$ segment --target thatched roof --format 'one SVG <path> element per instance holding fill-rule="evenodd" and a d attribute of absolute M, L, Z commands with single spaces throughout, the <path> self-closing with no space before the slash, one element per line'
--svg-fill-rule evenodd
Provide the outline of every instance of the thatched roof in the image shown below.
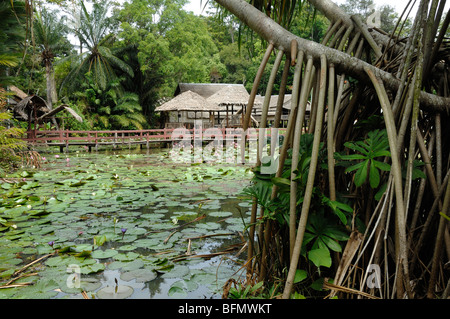
<path fill-rule="evenodd" d="M 198 94 L 206 99 L 224 88 L 235 87 L 240 87 L 244 88 L 243 84 L 216 83 L 179 83 L 175 91 L 175 96 L 187 91 L 191 91 Z"/>
<path fill-rule="evenodd" d="M 208 101 L 220 106 L 232 105 L 236 105 L 240 106 L 248 104 L 249 96 L 248 92 L 243 85 L 228 85 L 223 88 L 207 98 Z"/>
<path fill-rule="evenodd" d="M 204 98 L 198 94 L 194 92 L 190 91 L 186 91 L 176 96 L 172 99 L 156 108 L 155 111 L 159 112 L 166 111 L 206 111 L 204 112 L 213 111 L 221 111 L 222 109 L 214 104 L 209 102 Z"/>
<path fill-rule="evenodd" d="M 269 106 L 269 113 L 274 112 L 276 111 L 278 100 L 278 95 L 272 95 L 270 99 Z M 262 111 L 262 107 L 264 100 L 264 96 L 257 95 L 255 99 L 256 112 L 260 112 Z M 290 94 L 285 94 L 284 99 L 284 101 L 282 107 L 284 109 L 290 110 L 291 108 L 291 101 L 292 95 Z M 311 106 L 310 105 L 310 101 L 309 103 L 308 101 L 306 111 L 310 111 Z M 256 104 L 256 101 L 260 102 L 258 103 L 260 104 Z"/>
<path fill-rule="evenodd" d="M 15 117 L 20 120 L 28 121 L 30 113 L 33 119 L 35 115 L 34 109 L 36 109 L 36 116 L 35 120 L 39 122 L 52 117 L 59 112 L 64 110 L 70 113 L 77 121 L 82 122 L 82 118 L 71 108 L 68 105 L 64 104 L 52 110 L 49 109 L 44 99 L 40 97 L 35 95 L 30 95 L 32 96 L 27 96 L 15 105 L 13 109 Z"/>
<path fill-rule="evenodd" d="M 82 117 L 77 114 L 74 110 L 67 105 L 65 104 L 63 104 L 61 105 L 47 113 L 46 113 L 38 118 L 38 123 L 46 118 L 47 118 L 51 117 L 56 114 L 63 110 L 64 110 L 71 114 L 77 121 L 81 122 L 83 121 Z"/>
<path fill-rule="evenodd" d="M 40 117 L 51 110 L 47 107 L 46 101 L 42 98 L 36 95 L 32 95 L 24 98 L 14 106 L 14 109 L 13 109 L 15 117 L 22 120 L 27 121 L 29 120 L 29 114 L 34 117 L 34 110 L 35 108 L 37 117 Z"/>

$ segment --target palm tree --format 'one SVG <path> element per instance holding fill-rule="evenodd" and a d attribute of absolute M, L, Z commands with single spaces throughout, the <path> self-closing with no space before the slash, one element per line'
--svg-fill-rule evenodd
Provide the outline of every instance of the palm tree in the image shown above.
<path fill-rule="evenodd" d="M 80 0 L 79 24 L 75 21 L 76 28 L 72 30 L 76 35 L 80 41 L 81 45 L 85 46 L 87 50 L 75 57 L 76 65 L 62 82 L 61 89 L 66 87 L 69 91 L 73 91 L 77 86 L 80 80 L 84 79 L 86 73 L 90 72 L 94 80 L 98 85 L 100 89 L 106 89 L 108 82 L 117 79 L 116 69 L 122 71 L 132 78 L 133 72 L 131 67 L 115 55 L 110 48 L 114 40 L 114 36 L 110 31 L 112 25 L 111 20 L 107 15 L 110 2 L 105 0 L 95 2 L 91 13 L 87 10 L 83 0 Z"/>
<path fill-rule="evenodd" d="M 54 61 L 55 55 L 59 52 L 67 52 L 71 49 L 71 45 L 66 36 L 68 32 L 68 29 L 65 16 L 58 19 L 56 13 L 51 12 L 43 8 L 40 12 L 36 10 L 35 14 L 34 33 L 35 41 L 41 52 L 41 59 L 46 71 L 47 103 L 50 109 L 52 109 L 54 103 L 58 100 L 55 81 L 54 66 Z"/>
<path fill-rule="evenodd" d="M 146 122 L 146 118 L 142 113 L 142 108 L 139 102 L 139 96 L 131 92 L 123 92 L 120 87 L 121 78 L 109 81 L 106 89 L 100 89 L 97 83 L 93 79 L 91 73 L 86 73 L 87 82 L 82 84 L 83 91 L 76 94 L 80 99 L 91 111 L 95 127 L 101 127 L 105 129 L 143 129 L 143 126 Z"/>
<path fill-rule="evenodd" d="M 18 65 L 20 57 L 19 42 L 24 39 L 23 27 L 17 17 L 23 17 L 25 10 L 25 5 L 21 2 L 17 2 L 12 6 L 13 2 L 7 1 L 2 1 L 0 4 L 0 78 L 0 84 L 4 84 L 7 80 L 8 69 Z"/>

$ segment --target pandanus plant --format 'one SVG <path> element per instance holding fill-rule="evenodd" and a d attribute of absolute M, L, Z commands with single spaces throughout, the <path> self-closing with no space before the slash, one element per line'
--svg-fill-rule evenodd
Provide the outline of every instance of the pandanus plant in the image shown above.
<path fill-rule="evenodd" d="M 291 109 L 284 143 L 281 149 L 279 170 L 271 177 L 280 178 L 286 159 L 291 163 L 289 216 L 287 224 L 265 216 L 259 200 L 254 196 L 249 237 L 247 271 L 248 285 L 257 281 L 269 284 L 284 275 L 283 298 L 289 298 L 300 289 L 295 278 L 299 270 L 308 269 L 310 278 L 318 277 L 308 260 L 306 235 L 312 221 L 318 223 L 318 213 L 329 213 L 333 206 L 316 206 L 317 189 L 331 201 L 344 197 L 353 211 L 349 215 L 351 222 L 345 225 L 349 234 L 344 248 L 333 256 L 333 264 L 326 268 L 326 276 L 334 279 L 333 284 L 323 278 L 323 287 L 329 289 L 329 296 L 348 293 L 369 298 L 411 298 L 415 297 L 446 298 L 449 293 L 449 279 L 442 264 L 449 258 L 448 214 L 450 201 L 449 164 L 450 147 L 444 136 L 450 136 L 449 127 L 441 124 L 449 120 L 450 100 L 448 45 L 445 38 L 450 20 L 450 12 L 443 17 L 445 1 L 420 1 L 410 34 L 406 39 L 395 35 L 402 23 L 390 35 L 376 28 L 370 28 L 357 16 L 349 16 L 330 0 L 308 0 L 330 20 L 330 26 L 322 42 L 318 43 L 297 37 L 285 28 L 294 9 L 294 1 L 254 1 L 255 7 L 242 0 L 215 0 L 222 6 L 233 13 L 245 24 L 267 41 L 267 50 L 254 80 L 243 123 L 244 131 L 250 126 L 250 116 L 261 77 L 270 57 L 275 56 L 263 104 L 260 128 L 266 128 L 269 101 L 277 74 L 281 72 L 282 88 L 292 85 Z M 313 140 L 306 182 L 300 199 L 297 189 L 300 141 L 303 134 L 312 134 Z M 379 265 L 381 281 L 378 289 L 365 285 L 372 265 Z M 320 143 L 327 149 L 327 166 L 318 165 Z M 275 201 L 279 195 L 279 184 L 271 183 L 271 200 Z M 380 118 L 375 131 L 364 124 L 375 116 Z M 363 147 L 358 141 L 376 141 L 372 149 Z M 424 175 L 416 174 L 418 161 L 422 164 Z M 346 169 L 340 164 L 351 159 L 353 166 Z M 309 100 L 311 104 L 310 114 L 305 110 Z M 282 90 L 279 96 L 280 106 L 284 98 Z M 411 0 L 403 15 L 402 20 L 411 6 Z M 293 83 L 286 81 L 293 72 Z"/>

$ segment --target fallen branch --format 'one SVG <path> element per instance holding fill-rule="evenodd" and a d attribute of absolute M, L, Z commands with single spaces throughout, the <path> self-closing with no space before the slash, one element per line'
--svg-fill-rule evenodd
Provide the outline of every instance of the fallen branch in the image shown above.
<path fill-rule="evenodd" d="M 169 230 L 173 230 L 172 233 L 170 233 L 168 237 L 164 240 L 164 244 L 166 244 L 171 237 L 178 231 L 188 225 L 192 223 L 196 222 L 205 218 L 206 217 L 205 213 L 204 215 L 198 217 L 191 221 L 187 222 L 184 224 L 174 228 L 173 228 Z"/>
<path fill-rule="evenodd" d="M 58 251 L 54 251 L 54 252 L 43 256 L 28 264 L 13 273 L 12 277 L 16 277 L 16 276 L 24 271 L 31 266 L 43 260 L 44 260 L 49 257 L 54 255 L 59 252 Z"/>
<path fill-rule="evenodd" d="M 225 236 L 234 235 L 234 233 L 222 233 L 218 234 L 213 234 L 205 235 L 194 237 L 187 238 L 186 240 L 201 239 L 208 238 L 208 237 Z"/>
<path fill-rule="evenodd" d="M 207 254 L 187 255 L 188 254 L 181 255 L 172 259 L 174 262 L 180 261 L 191 258 L 205 258 L 209 259 L 214 257 L 226 254 L 228 254 L 236 250 L 239 244 L 236 244 L 224 250 L 225 251 L 211 253 Z"/>
<path fill-rule="evenodd" d="M 25 282 L 27 283 L 23 283 L 8 285 L 0 286 L 0 289 L 12 288 L 21 287 L 32 285 L 34 284 L 31 282 Z"/>
<path fill-rule="evenodd" d="M 328 289 L 340 291 L 346 293 L 356 294 L 359 295 L 372 299 L 381 299 L 381 298 L 371 295 L 367 293 L 363 292 L 353 289 L 346 287 L 341 286 L 329 283 L 325 280 L 324 279 L 323 288 Z"/>
<path fill-rule="evenodd" d="M 32 273 L 28 274 L 21 274 L 21 275 L 17 277 L 12 279 L 5 284 L 5 286 L 10 285 L 15 281 L 21 278 L 23 278 L 33 276 L 38 274 L 36 273 Z"/>

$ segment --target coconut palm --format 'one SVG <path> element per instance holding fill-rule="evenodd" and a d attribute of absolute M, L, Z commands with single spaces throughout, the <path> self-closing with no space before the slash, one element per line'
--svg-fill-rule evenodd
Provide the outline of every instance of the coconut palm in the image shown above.
<path fill-rule="evenodd" d="M 51 109 L 54 103 L 58 100 L 55 81 L 54 66 L 54 60 L 57 53 L 62 52 L 68 53 L 71 48 L 71 44 L 66 37 L 68 29 L 65 15 L 58 19 L 57 14 L 49 11 L 44 8 L 41 10 L 36 10 L 35 14 L 34 29 L 34 34 L 35 42 L 41 53 L 41 60 L 46 70 L 47 104 Z"/>
<path fill-rule="evenodd" d="M 85 49 L 87 50 L 75 57 L 75 66 L 72 70 L 62 82 L 61 88 L 67 88 L 69 92 L 74 90 L 77 86 L 80 80 L 84 79 L 86 73 L 89 71 L 93 79 L 98 85 L 100 89 L 105 89 L 110 81 L 117 79 L 116 69 L 132 77 L 134 72 L 130 66 L 116 56 L 110 48 L 114 40 L 114 36 L 110 33 L 112 24 L 110 19 L 107 15 L 110 4 L 107 0 L 93 2 L 92 12 L 88 12 L 83 0 L 80 1 L 79 20 L 73 22 L 77 27 L 72 30 L 76 35 Z"/>

